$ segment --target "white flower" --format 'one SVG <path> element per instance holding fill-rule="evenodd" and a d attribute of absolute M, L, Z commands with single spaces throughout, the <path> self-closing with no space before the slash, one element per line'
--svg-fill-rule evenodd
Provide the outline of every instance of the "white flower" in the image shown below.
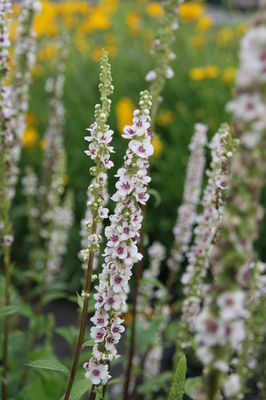
<path fill-rule="evenodd" d="M 225 321 L 228 321 L 236 319 L 245 315 L 244 303 L 245 301 L 245 295 L 243 291 L 237 290 L 238 291 L 227 292 L 223 292 L 217 299 L 217 303 L 220 308 L 220 314 L 221 318 Z"/>
<path fill-rule="evenodd" d="M 93 385 L 99 385 L 101 382 L 104 386 L 111 377 L 108 372 L 108 365 L 99 364 L 91 362 L 90 363 L 86 363 L 82 366 L 86 369 L 85 378 L 90 379 Z"/>
<path fill-rule="evenodd" d="M 171 79 L 174 75 L 174 72 L 171 67 L 168 67 L 166 70 L 166 77 L 167 79 Z"/>
<path fill-rule="evenodd" d="M 239 392 L 241 388 L 240 378 L 238 374 L 232 373 L 228 378 L 225 384 L 224 385 L 224 395 L 230 399 L 231 397 Z"/>
<path fill-rule="evenodd" d="M 146 75 L 145 80 L 148 81 L 152 81 L 156 79 L 157 75 L 155 71 L 152 70 Z"/>
<path fill-rule="evenodd" d="M 143 141 L 133 140 L 130 142 L 129 147 L 132 151 L 140 157 L 142 158 L 146 158 L 152 155 L 154 151 L 153 147 L 150 141 L 150 140 L 147 139 Z"/>

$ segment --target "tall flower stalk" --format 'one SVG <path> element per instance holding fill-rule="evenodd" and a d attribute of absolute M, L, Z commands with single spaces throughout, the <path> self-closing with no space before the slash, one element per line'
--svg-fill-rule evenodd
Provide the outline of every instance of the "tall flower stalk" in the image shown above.
<path fill-rule="evenodd" d="M 23 0 L 21 3 L 21 10 L 19 18 L 19 22 L 14 50 L 14 56 L 12 74 L 12 89 L 11 93 L 12 113 L 12 129 L 14 136 L 14 138 L 11 155 L 12 154 L 13 169 L 10 178 L 10 184 L 12 188 L 12 198 L 15 194 L 15 186 L 17 182 L 19 169 L 17 164 L 19 162 L 22 144 L 22 137 L 26 127 L 26 122 L 25 120 L 28 109 L 29 95 L 29 89 L 32 77 L 31 75 L 35 62 L 36 44 L 35 33 L 33 29 L 34 17 L 41 11 L 41 4 L 39 0 Z"/>
<path fill-rule="evenodd" d="M 195 124 L 195 132 L 190 143 L 189 148 L 191 152 L 188 162 L 184 188 L 183 201 L 181 205 L 178 209 L 178 217 L 173 231 L 175 239 L 173 247 L 167 264 L 170 272 L 167 284 L 168 291 L 170 295 L 177 274 L 184 259 L 192 237 L 192 229 L 196 221 L 197 211 L 197 207 L 199 203 L 202 183 L 202 178 L 205 165 L 205 157 L 204 150 L 207 140 L 206 134 L 207 132 L 207 126 L 199 123 Z"/>
<path fill-rule="evenodd" d="M 11 269 L 10 254 L 10 248 L 13 241 L 12 230 L 9 218 L 10 203 L 12 196 L 9 179 L 12 168 L 12 162 L 11 151 L 14 140 L 14 136 L 12 132 L 10 124 L 12 115 L 12 110 L 10 100 L 10 87 L 7 86 L 6 81 L 8 70 L 7 63 L 9 59 L 9 48 L 10 44 L 8 34 L 8 14 L 10 11 L 11 5 L 10 1 L 0 0 L 0 113 L 1 117 L 0 130 L 0 174 L 1 178 L 0 193 L 0 240 L 1 252 L 3 252 L 3 261 L 5 278 L 4 305 L 9 307 L 10 303 Z M 7 379 L 8 359 L 9 325 L 9 319 L 5 316 L 4 325 L 2 363 L 2 399 L 7 400 Z"/>
<path fill-rule="evenodd" d="M 146 81 L 151 82 L 150 91 L 152 98 L 151 123 L 151 129 L 154 130 L 157 113 L 161 99 L 161 95 L 166 79 L 170 79 L 174 76 L 174 72 L 170 66 L 171 61 L 176 58 L 175 54 L 172 52 L 171 47 L 175 39 L 175 35 L 174 33 L 178 28 L 177 16 L 179 4 L 181 4 L 183 0 L 165 0 L 162 4 L 164 13 L 159 27 L 157 36 L 153 43 L 151 53 L 154 57 L 155 61 L 155 67 L 146 76 Z M 136 273 L 136 277 L 134 287 L 132 317 L 132 323 L 130 335 L 130 343 L 128 351 L 128 361 L 124 386 L 124 400 L 129 400 L 129 387 L 131 378 L 132 362 L 134 356 L 135 348 L 136 321 L 137 315 L 137 302 L 139 286 L 139 280 L 141 279 L 143 268 L 143 259 L 137 264 Z M 143 205 L 143 218 L 144 218 L 140 235 L 140 251 L 144 254 L 145 249 L 144 242 L 146 207 Z"/>
<path fill-rule="evenodd" d="M 94 178 L 88 189 L 92 196 L 91 200 L 86 204 L 89 210 L 88 219 L 85 224 L 88 236 L 87 247 L 80 252 L 80 257 L 87 266 L 85 282 L 84 288 L 82 292 L 83 303 L 78 341 L 75 353 L 70 376 L 64 399 L 69 399 L 72 387 L 75 377 L 83 344 L 85 333 L 90 293 L 94 255 L 99 249 L 101 239 L 101 235 L 97 234 L 97 227 L 108 214 L 108 209 L 104 207 L 105 203 L 104 199 L 107 177 L 107 171 L 114 165 L 110 159 L 110 155 L 114 150 L 110 144 L 112 140 L 113 132 L 107 124 L 107 120 L 110 113 L 111 105 L 111 101 L 109 97 L 113 92 L 111 69 L 109 62 L 107 53 L 103 50 L 100 66 L 100 82 L 99 87 L 101 104 L 95 105 L 95 121 L 89 129 L 90 134 L 84 138 L 89 142 L 88 149 L 84 152 L 94 161 L 95 165 L 90 168 L 90 173 Z"/>
<path fill-rule="evenodd" d="M 260 203 L 262 189 L 265 182 L 266 164 L 266 153 L 265 90 L 266 18 L 264 1 L 264 5 L 241 41 L 240 56 L 240 66 L 236 79 L 235 99 L 228 104 L 228 110 L 233 113 L 234 129 L 240 140 L 240 152 L 232 164 L 232 178 L 229 194 L 228 203 L 220 229 L 220 235 L 219 240 L 214 247 L 211 256 L 211 263 L 214 280 L 208 295 L 204 299 L 203 308 L 196 321 L 196 334 L 195 339 L 199 346 L 198 353 L 203 363 L 207 386 L 207 400 L 213 400 L 218 397 L 219 390 L 223 387 L 225 397 L 231 399 L 238 394 L 240 387 L 240 377 L 236 374 L 228 375 L 232 354 L 236 355 L 241 349 L 241 343 L 245 338 L 245 319 L 248 315 L 247 310 L 246 294 L 244 288 L 240 286 L 238 281 L 239 273 L 243 266 L 251 264 L 256 258 L 253 245 L 259 234 L 259 224 L 262 220 L 263 212 Z"/>
<path fill-rule="evenodd" d="M 132 266 L 144 256 L 138 252 L 137 243 L 141 227 L 142 217 L 141 206 L 146 204 L 149 197 L 147 190 L 147 184 L 151 181 L 147 174 L 149 164 L 148 159 L 153 153 L 153 148 L 151 144 L 150 111 L 152 103 L 149 92 L 145 91 L 140 94 L 139 110 L 134 111 L 133 125 L 125 127 L 123 138 L 130 139 L 124 160 L 124 166 L 117 171 L 118 180 L 116 184 L 117 192 L 111 197 L 116 203 L 114 214 L 110 218 L 111 224 L 104 230 L 107 238 L 107 243 L 104 253 L 103 269 L 99 276 L 99 283 L 96 287 L 95 304 L 96 311 L 91 320 L 95 326 L 91 328 L 91 337 L 94 341 L 93 354 L 89 362 L 84 364 L 86 371 L 85 376 L 92 381 L 93 386 L 105 385 L 110 378 L 109 369 L 109 362 L 118 357 L 116 346 L 120 342 L 121 334 L 125 329 L 120 315 L 127 310 L 126 302 L 129 290 L 129 281 L 132 274 Z M 91 396 L 96 394 L 93 388 Z"/>

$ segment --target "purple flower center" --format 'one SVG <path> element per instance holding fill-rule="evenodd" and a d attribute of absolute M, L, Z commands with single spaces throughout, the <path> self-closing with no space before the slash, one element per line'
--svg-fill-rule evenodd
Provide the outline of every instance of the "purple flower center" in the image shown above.
<path fill-rule="evenodd" d="M 142 153 L 145 153 L 145 149 L 143 145 L 142 145 L 138 147 L 138 151 Z"/>
<path fill-rule="evenodd" d="M 119 237 L 117 235 L 113 234 L 110 238 L 113 243 L 114 241 L 114 243 L 118 241 L 119 239 Z"/>
<path fill-rule="evenodd" d="M 122 188 L 126 190 L 130 189 L 130 183 L 128 182 L 123 182 L 121 185 Z"/>
<path fill-rule="evenodd" d="M 122 280 L 122 277 L 118 276 L 116 276 L 114 280 L 116 284 L 120 284 Z"/>
<path fill-rule="evenodd" d="M 119 333 L 120 331 L 120 327 L 118 326 L 114 326 L 112 330 L 114 334 L 115 333 Z"/>
<path fill-rule="evenodd" d="M 98 340 L 99 339 L 102 339 L 104 335 L 104 333 L 102 332 L 97 332 L 96 336 Z"/>
<path fill-rule="evenodd" d="M 138 127 L 142 127 L 143 125 L 142 120 L 141 122 L 140 120 L 136 122 L 136 126 Z"/>
<path fill-rule="evenodd" d="M 111 296 L 108 300 L 108 304 L 111 305 L 113 305 L 115 302 L 114 298 L 112 297 Z"/>
<path fill-rule="evenodd" d="M 123 230 L 124 233 L 128 235 L 130 232 L 130 228 L 129 227 L 125 227 Z"/>
<path fill-rule="evenodd" d="M 100 371 L 98 369 L 94 369 L 92 372 L 93 375 L 97 377 L 98 376 L 100 375 Z"/>
<path fill-rule="evenodd" d="M 101 325 L 104 324 L 104 318 L 100 318 L 102 317 L 98 318 L 97 319 L 97 324 Z"/>
<path fill-rule="evenodd" d="M 120 256 L 121 255 L 124 253 L 124 248 L 121 246 L 119 246 L 117 250 L 117 252 Z"/>

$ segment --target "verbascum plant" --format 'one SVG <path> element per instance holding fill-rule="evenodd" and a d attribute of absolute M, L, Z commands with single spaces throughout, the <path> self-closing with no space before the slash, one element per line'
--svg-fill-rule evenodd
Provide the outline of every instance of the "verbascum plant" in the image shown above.
<path fill-rule="evenodd" d="M 266 166 L 265 161 L 266 127 L 265 114 L 266 110 L 265 99 L 265 53 L 266 49 L 265 2 L 260 13 L 256 16 L 254 22 L 247 31 L 241 42 L 240 55 L 240 66 L 236 79 L 235 99 L 229 103 L 227 107 L 233 114 L 233 121 L 235 133 L 240 138 L 240 151 L 232 163 L 232 176 L 227 206 L 219 232 L 219 239 L 213 249 L 210 262 L 214 279 L 209 292 L 204 299 L 203 308 L 195 323 L 196 334 L 195 339 L 199 347 L 198 354 L 205 367 L 205 373 L 207 388 L 207 399 L 212 400 L 219 398 L 219 391 L 223 388 L 225 397 L 232 399 L 240 397 L 241 383 L 240 375 L 234 373 L 229 375 L 232 355 L 236 356 L 241 349 L 241 342 L 246 338 L 245 320 L 248 316 L 247 304 L 247 295 L 245 289 L 239 285 L 238 276 L 243 266 L 252 263 L 256 257 L 253 245 L 259 234 L 259 224 L 262 220 L 263 212 L 260 202 L 261 193 L 265 180 Z"/>
<path fill-rule="evenodd" d="M 9 59 L 9 49 L 10 43 L 8 33 L 8 14 L 11 8 L 11 3 L 5 0 L 1 0 L 0 3 L 0 113 L 1 117 L 0 126 L 0 175 L 1 179 L 0 186 L 0 240 L 1 260 L 3 258 L 5 280 L 4 297 L 4 306 L 8 307 L 10 303 L 11 269 L 10 250 L 13 240 L 12 230 L 9 217 L 10 205 L 12 197 L 12 191 L 9 178 L 13 174 L 12 152 L 12 148 L 14 141 L 14 136 L 11 128 L 12 108 L 10 97 L 11 89 L 7 85 L 6 80 L 8 73 L 7 63 Z M 7 400 L 7 380 L 8 358 L 9 326 L 9 320 L 7 315 L 4 321 L 3 347 L 2 354 L 2 399 Z"/>
<path fill-rule="evenodd" d="M 205 164 L 205 155 L 204 148 L 207 142 L 207 126 L 198 123 L 194 125 L 195 132 L 190 143 L 189 148 L 191 152 L 188 162 L 184 187 L 183 200 L 181 205 L 178 209 L 178 215 L 176 224 L 173 230 L 174 238 L 174 243 L 167 263 L 170 271 L 167 287 L 170 295 L 177 274 L 184 259 L 190 243 L 191 242 L 193 226 L 196 221 L 197 211 L 197 207 L 199 203 L 202 184 L 202 180 Z"/>
<path fill-rule="evenodd" d="M 36 43 L 35 34 L 33 27 L 34 17 L 41 11 L 41 3 L 37 0 L 23 0 L 21 3 L 21 11 L 19 17 L 19 21 L 14 49 L 13 67 L 11 75 L 12 87 L 11 95 L 12 111 L 12 129 L 14 136 L 14 141 L 12 147 L 12 157 L 14 166 L 10 178 L 10 182 L 12 189 L 12 198 L 15 194 L 15 184 L 16 186 L 19 171 L 18 164 L 20 157 L 22 142 L 22 137 L 26 127 L 26 122 L 25 120 L 28 109 L 29 97 L 29 90 L 32 78 L 32 70 L 35 63 Z"/>
<path fill-rule="evenodd" d="M 114 214 L 110 218 L 111 224 L 104 230 L 107 238 L 107 243 L 104 253 L 103 269 L 99 276 L 99 283 L 96 287 L 96 292 L 94 296 L 96 301 L 96 311 L 91 320 L 95 326 L 91 328 L 91 337 L 94 341 L 93 354 L 89 362 L 84 364 L 86 371 L 85 376 L 91 381 L 94 386 L 105 385 L 110 378 L 109 369 L 109 362 L 118 357 L 116 348 L 121 338 L 121 334 L 124 330 L 123 321 L 120 317 L 127 309 L 127 298 L 129 290 L 129 280 L 132 274 L 132 266 L 144 256 L 138 252 L 137 242 L 141 227 L 142 217 L 141 206 L 146 204 L 149 197 L 147 190 L 147 185 L 150 181 L 147 172 L 149 165 L 148 159 L 153 153 L 153 148 L 151 144 L 150 113 L 152 103 L 149 92 L 145 91 L 140 93 L 140 109 L 134 112 L 133 125 L 125 127 L 123 137 L 129 140 L 128 148 L 124 160 L 124 166 L 117 171 L 118 180 L 116 184 L 117 192 L 111 197 L 116 203 Z M 93 388 L 91 398 L 96 395 Z"/>
<path fill-rule="evenodd" d="M 150 91 L 153 99 L 153 103 L 151 116 L 152 122 L 152 129 L 153 129 L 159 105 L 160 105 L 160 96 L 164 86 L 166 79 L 170 79 L 174 76 L 174 72 L 170 65 L 170 64 L 176 57 L 171 48 L 171 47 L 175 40 L 175 32 L 178 28 L 178 23 L 177 19 L 179 6 L 184 0 L 166 0 L 162 2 L 163 12 L 163 17 L 157 32 L 156 37 L 153 43 L 153 47 L 150 53 L 154 56 L 155 62 L 155 67 L 146 76 L 146 80 L 151 82 Z"/>
<path fill-rule="evenodd" d="M 92 276 L 92 272 L 94 256 L 99 250 L 101 239 L 97 226 L 102 224 L 103 219 L 107 218 L 109 210 L 105 206 L 105 196 L 107 181 L 107 171 L 114 166 L 110 158 L 111 153 L 115 151 L 111 145 L 114 131 L 112 131 L 107 123 L 111 108 L 111 101 L 109 97 L 113 92 L 114 88 L 112 84 L 111 67 L 109 62 L 107 53 L 103 50 L 100 66 L 100 80 L 99 87 L 101 103 L 95 105 L 95 121 L 88 130 L 90 134 L 84 138 L 88 143 L 88 150 L 85 151 L 86 155 L 96 164 L 90 168 L 90 175 L 94 177 L 88 189 L 90 194 L 90 198 L 87 204 L 88 210 L 87 214 L 88 218 L 84 223 L 87 233 L 87 240 L 82 243 L 86 244 L 86 248 L 82 249 L 79 255 L 81 259 L 87 266 L 84 288 L 82 292 L 83 303 L 79 335 L 70 377 L 65 395 L 65 400 L 69 398 L 76 373 L 77 368 L 84 339 L 88 309 Z"/>
<path fill-rule="evenodd" d="M 209 265 L 209 258 L 213 243 L 216 238 L 217 231 L 224 212 L 224 201 L 229 184 L 230 178 L 230 166 L 233 154 L 235 150 L 235 143 L 230 133 L 229 128 L 226 124 L 221 126 L 217 133 L 214 136 L 209 146 L 211 150 L 211 159 L 210 169 L 207 171 L 208 179 L 207 185 L 204 191 L 202 202 L 203 212 L 196 217 L 196 225 L 193 232 L 194 240 L 187 254 L 188 260 L 188 264 L 181 280 L 184 286 L 183 290 L 185 297 L 182 309 L 182 326 L 179 339 L 181 346 L 185 347 L 192 344 L 185 338 L 190 338 L 189 332 L 193 332 L 195 328 L 194 326 L 195 318 L 198 314 L 200 309 L 200 305 L 203 295 L 203 288 Z"/>

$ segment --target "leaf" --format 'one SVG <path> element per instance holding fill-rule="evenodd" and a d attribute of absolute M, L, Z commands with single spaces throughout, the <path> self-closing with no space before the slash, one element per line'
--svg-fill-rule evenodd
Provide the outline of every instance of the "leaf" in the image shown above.
<path fill-rule="evenodd" d="M 168 400 L 182 400 L 183 398 L 185 384 L 186 376 L 186 358 L 184 354 L 180 359 L 178 363 L 173 377 L 171 386 L 168 397 Z"/>
<path fill-rule="evenodd" d="M 144 354 L 147 349 L 151 346 L 157 335 L 158 330 L 165 317 L 163 316 L 157 316 L 159 317 L 155 317 L 152 321 L 145 321 L 145 323 L 142 321 L 137 321 L 137 344 L 138 352 L 142 354 Z"/>
<path fill-rule="evenodd" d="M 82 346 L 82 348 L 89 347 L 93 347 L 95 343 L 93 339 L 92 339 L 85 341 Z"/>
<path fill-rule="evenodd" d="M 30 367 L 42 369 L 46 369 L 55 371 L 63 373 L 66 375 L 69 375 L 69 372 L 67 368 L 56 360 L 48 360 L 42 359 L 44 360 L 37 360 L 30 363 L 25 364 Z"/>
<path fill-rule="evenodd" d="M 48 292 L 44 297 L 43 301 L 43 305 L 46 305 L 52 301 L 62 298 L 65 298 L 65 292 L 61 291 L 51 291 L 53 292 Z"/>
<path fill-rule="evenodd" d="M 159 206 L 161 202 L 161 198 L 160 194 L 157 190 L 153 189 L 149 189 L 148 192 L 150 195 L 154 197 L 155 201 L 155 207 L 158 207 Z"/>
<path fill-rule="evenodd" d="M 91 381 L 84 378 L 82 378 L 74 383 L 69 400 L 80 400 L 83 395 L 91 390 Z M 59 400 L 64 400 L 64 395 L 63 397 Z"/>
<path fill-rule="evenodd" d="M 189 396 L 191 399 L 195 400 L 199 400 L 200 398 L 199 392 L 200 392 L 203 386 L 203 382 L 202 377 L 193 377 L 195 378 L 190 378 L 186 380 L 185 387 L 185 394 Z"/>
<path fill-rule="evenodd" d="M 10 306 L 5 306 L 1 307 L 0 312 L 0 317 L 5 317 L 13 314 L 18 313 L 19 309 L 19 307 L 18 306 L 8 305 Z"/>

